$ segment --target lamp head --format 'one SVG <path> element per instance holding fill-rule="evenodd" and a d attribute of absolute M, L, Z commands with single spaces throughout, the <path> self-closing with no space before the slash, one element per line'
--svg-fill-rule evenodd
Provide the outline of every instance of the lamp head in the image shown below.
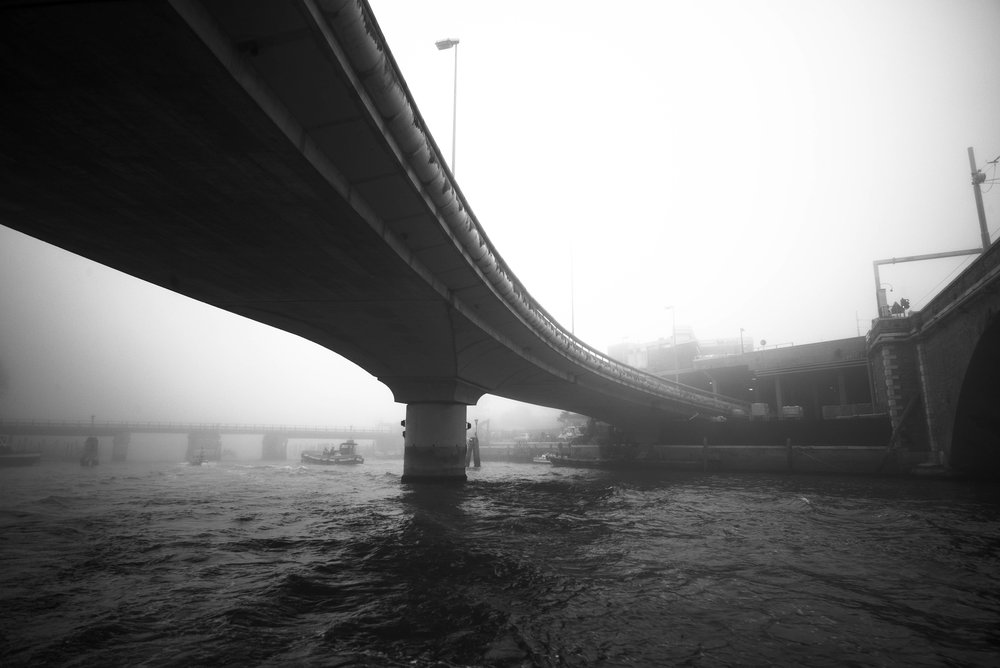
<path fill-rule="evenodd" d="M 440 40 L 435 43 L 436 47 L 440 50 L 444 50 L 449 49 L 459 44 L 459 40 L 455 39 L 447 38 L 449 39 Z"/>

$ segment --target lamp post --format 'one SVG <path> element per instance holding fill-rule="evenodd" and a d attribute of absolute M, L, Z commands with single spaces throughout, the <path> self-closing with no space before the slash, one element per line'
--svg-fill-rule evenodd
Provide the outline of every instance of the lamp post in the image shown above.
<path fill-rule="evenodd" d="M 677 352 L 676 329 L 676 308 L 672 305 L 671 305 L 664 307 L 670 310 L 672 315 L 672 345 L 673 355 L 674 377 L 675 383 L 679 382 L 678 359 Z"/>
<path fill-rule="evenodd" d="M 435 42 L 436 47 L 440 50 L 445 50 L 453 48 L 455 53 L 454 62 L 453 91 L 453 119 L 452 150 L 451 171 L 453 176 L 457 172 L 455 159 L 457 111 L 457 71 L 458 51 L 459 39 L 449 38 Z"/>
<path fill-rule="evenodd" d="M 885 291 L 885 286 L 888 286 L 890 293 L 894 291 L 893 285 L 886 283 L 880 283 L 878 286 L 877 297 L 878 317 L 880 318 L 888 316 L 890 312 Z"/>

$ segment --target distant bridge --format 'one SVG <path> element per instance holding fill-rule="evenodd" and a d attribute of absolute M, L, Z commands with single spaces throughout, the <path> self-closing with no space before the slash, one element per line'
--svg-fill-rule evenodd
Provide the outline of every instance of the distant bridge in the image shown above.
<path fill-rule="evenodd" d="M 142 433 L 187 434 L 189 442 L 189 450 L 211 450 L 211 459 L 219 455 L 219 438 L 223 435 L 262 435 L 262 460 L 287 460 L 287 442 L 292 439 L 355 439 L 376 441 L 376 448 L 386 449 L 401 445 L 400 427 L 316 426 L 263 424 L 159 422 L 0 420 L 0 436 L 9 438 L 15 436 L 112 437 L 112 459 L 118 461 L 126 459 L 131 434 Z"/>

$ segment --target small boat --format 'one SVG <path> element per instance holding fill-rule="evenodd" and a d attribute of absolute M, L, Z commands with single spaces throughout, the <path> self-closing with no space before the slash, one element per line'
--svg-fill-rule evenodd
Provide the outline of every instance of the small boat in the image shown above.
<path fill-rule="evenodd" d="M 532 458 L 532 462 L 540 464 L 551 464 L 552 453 L 546 453 Z"/>
<path fill-rule="evenodd" d="M 302 452 L 301 459 L 302 463 L 307 464 L 336 465 L 342 465 L 359 464 L 364 463 L 364 458 L 356 452 L 357 445 L 352 439 L 340 444 L 335 450 L 333 447 L 324 448 L 323 452 L 311 451 Z"/>
<path fill-rule="evenodd" d="M 99 442 L 97 438 L 93 436 L 86 438 L 84 446 L 84 450 L 80 460 L 81 466 L 88 467 L 92 467 L 98 465 L 99 461 Z"/>

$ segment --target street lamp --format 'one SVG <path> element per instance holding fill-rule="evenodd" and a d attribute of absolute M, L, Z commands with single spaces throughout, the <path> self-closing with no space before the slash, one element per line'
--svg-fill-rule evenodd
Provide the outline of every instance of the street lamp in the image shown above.
<path fill-rule="evenodd" d="M 877 297 L 878 317 L 888 317 L 890 309 L 889 308 L 885 291 L 885 286 L 888 286 L 891 293 L 895 290 L 892 285 L 888 283 L 880 283 L 877 292 Z"/>
<path fill-rule="evenodd" d="M 451 169 L 452 175 L 456 174 L 455 152 L 456 140 L 457 106 L 457 72 L 458 50 L 459 40 L 449 38 L 435 42 L 436 47 L 440 50 L 446 50 L 454 47 L 455 54 L 454 61 L 453 92 L 453 116 L 452 151 Z"/>

